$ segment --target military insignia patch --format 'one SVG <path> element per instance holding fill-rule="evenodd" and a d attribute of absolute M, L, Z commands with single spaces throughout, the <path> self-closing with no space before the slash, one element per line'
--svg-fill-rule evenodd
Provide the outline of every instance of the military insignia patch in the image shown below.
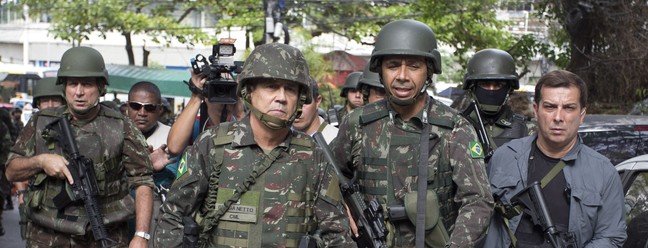
<path fill-rule="evenodd" d="M 187 173 L 186 155 L 186 153 L 184 153 L 178 165 L 178 167 L 176 175 L 176 179 L 177 179 L 182 176 L 186 171 Z"/>
<path fill-rule="evenodd" d="M 484 152 L 480 142 L 470 142 L 469 145 L 470 153 L 472 158 L 484 158 Z"/>

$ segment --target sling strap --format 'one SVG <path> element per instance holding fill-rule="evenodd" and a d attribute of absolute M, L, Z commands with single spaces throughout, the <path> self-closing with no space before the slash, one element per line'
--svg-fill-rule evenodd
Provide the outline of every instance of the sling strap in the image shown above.
<path fill-rule="evenodd" d="M 505 217 L 503 220 L 510 238 L 511 238 L 512 247 L 516 247 L 517 243 L 517 239 L 513 232 L 510 228 L 509 219 L 522 213 L 522 207 L 519 205 L 510 206 L 506 206 L 498 202 L 495 207 L 495 208 L 501 215 Z M 550 182 L 555 178 L 566 165 L 566 164 L 562 159 L 541 179 L 540 187 L 543 188 Z"/>
<path fill-rule="evenodd" d="M 429 139 L 430 127 L 427 123 L 423 128 L 420 140 L 419 165 L 417 188 L 417 204 L 416 227 L 416 236 L 415 243 L 417 248 L 425 248 L 425 226 L 426 214 L 427 192 L 428 168 Z"/>

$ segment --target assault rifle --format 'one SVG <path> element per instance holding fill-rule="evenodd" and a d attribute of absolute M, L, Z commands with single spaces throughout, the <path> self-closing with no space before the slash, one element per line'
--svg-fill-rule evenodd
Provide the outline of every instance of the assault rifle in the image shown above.
<path fill-rule="evenodd" d="M 462 113 L 462 114 L 473 126 L 478 134 L 478 138 L 482 145 L 484 152 L 484 157 L 487 162 L 493 154 L 494 151 L 491 147 L 490 141 L 484 125 L 482 119 L 482 118 L 477 105 L 473 99 L 469 105 Z M 474 120 L 469 116 L 473 111 L 476 115 L 476 120 Z"/>
<path fill-rule="evenodd" d="M 364 202 L 364 197 L 360 194 L 358 185 L 351 183 L 349 179 L 342 175 L 340 168 L 334 158 L 330 149 L 321 133 L 317 132 L 313 136 L 318 146 L 322 149 L 327 160 L 335 172 L 340 182 L 340 188 L 346 202 L 357 225 L 358 231 L 358 235 L 355 239 L 359 248 L 386 248 L 386 239 L 388 232 L 384 222 L 384 212 L 382 207 L 376 199 L 369 202 Z"/>
<path fill-rule="evenodd" d="M 522 207 L 522 212 L 528 214 L 531 218 L 534 225 L 540 226 L 544 233 L 544 235 L 552 246 L 556 248 L 561 248 L 576 247 L 575 240 L 570 233 L 562 233 L 558 231 L 552 220 L 545 202 L 539 181 L 534 181 L 528 186 L 512 198 L 512 202 L 515 204 L 520 204 Z"/>
<path fill-rule="evenodd" d="M 80 154 L 69 121 L 65 115 L 54 122 L 47 125 L 47 129 L 56 133 L 55 135 L 69 157 L 66 159 L 69 161 L 68 168 L 73 179 L 74 183 L 70 185 L 71 195 L 66 192 L 68 190 L 62 190 L 60 194 L 54 197 L 54 202 L 57 208 L 61 210 L 69 204 L 75 201 L 82 200 L 93 232 L 94 239 L 100 242 L 103 248 L 117 246 L 117 242 L 108 238 L 108 234 L 106 230 L 96 197 L 98 190 L 94 168 L 92 160 Z"/>

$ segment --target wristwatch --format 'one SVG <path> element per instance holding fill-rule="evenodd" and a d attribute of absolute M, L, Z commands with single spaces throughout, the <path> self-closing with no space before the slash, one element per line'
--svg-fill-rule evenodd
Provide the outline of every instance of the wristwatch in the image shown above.
<path fill-rule="evenodd" d="M 135 236 L 138 236 L 148 241 L 149 239 L 150 241 L 150 234 L 146 232 L 142 231 L 137 231 L 139 232 L 135 232 Z"/>

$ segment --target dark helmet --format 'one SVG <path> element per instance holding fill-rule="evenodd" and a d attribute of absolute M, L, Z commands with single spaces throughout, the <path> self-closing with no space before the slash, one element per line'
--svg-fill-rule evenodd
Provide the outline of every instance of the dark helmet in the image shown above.
<path fill-rule="evenodd" d="M 384 89 L 384 85 L 381 83 L 379 74 L 374 72 L 370 71 L 370 65 L 368 62 L 365 67 L 361 77 L 358 83 L 358 88 L 362 88 L 362 85 L 367 85 Z"/>
<path fill-rule="evenodd" d="M 358 89 L 358 84 L 360 79 L 362 75 L 362 72 L 351 72 L 347 77 L 345 81 L 345 83 L 342 89 L 341 88 L 340 96 L 345 98 L 347 97 L 347 93 L 349 89 Z"/>
<path fill-rule="evenodd" d="M 60 67 L 57 74 L 58 78 L 56 84 L 64 84 L 64 78 L 69 77 L 95 77 L 102 78 L 105 84 L 108 85 L 108 75 L 103 57 L 98 51 L 93 48 L 79 46 L 81 47 L 74 47 L 67 50 L 62 57 Z"/>
<path fill-rule="evenodd" d="M 239 82 L 237 88 L 237 95 L 242 98 L 252 113 L 258 117 L 267 127 L 272 128 L 265 121 L 277 124 L 281 127 L 289 127 L 297 116 L 301 115 L 303 104 L 308 104 L 312 102 L 312 98 L 310 92 L 310 80 L 309 70 L 306 59 L 299 49 L 285 44 L 275 43 L 271 43 L 258 46 L 254 49 L 245 62 L 242 72 L 238 76 Z M 291 81 L 300 85 L 299 96 L 295 113 L 286 121 L 261 113 L 257 109 L 252 106 L 247 85 L 254 79 L 264 79 L 281 79 Z"/>
<path fill-rule="evenodd" d="M 380 31 L 377 36 L 374 49 L 371 56 L 370 63 L 370 70 L 373 72 L 379 72 L 381 57 L 388 55 L 416 55 L 425 57 L 428 62 L 428 66 L 431 72 L 437 74 L 441 74 L 441 57 L 437 47 L 437 40 L 434 33 L 430 27 L 423 23 L 415 20 L 397 20 L 386 24 Z"/>
<path fill-rule="evenodd" d="M 470 89 L 475 82 L 481 80 L 501 80 L 509 82 L 512 89 L 519 89 L 519 83 L 516 71 L 515 61 L 511 55 L 503 50 L 495 49 L 484 49 L 474 54 L 468 63 L 467 72 L 464 77 L 464 82 L 463 89 Z"/>
<path fill-rule="evenodd" d="M 49 77 L 47 78 L 43 78 L 38 81 L 37 82 L 34 88 L 33 95 L 33 100 L 32 105 L 37 108 L 39 103 L 39 98 L 45 96 L 60 96 L 65 102 L 64 90 L 64 86 L 61 84 L 56 84 L 57 78 L 53 77 Z"/>

